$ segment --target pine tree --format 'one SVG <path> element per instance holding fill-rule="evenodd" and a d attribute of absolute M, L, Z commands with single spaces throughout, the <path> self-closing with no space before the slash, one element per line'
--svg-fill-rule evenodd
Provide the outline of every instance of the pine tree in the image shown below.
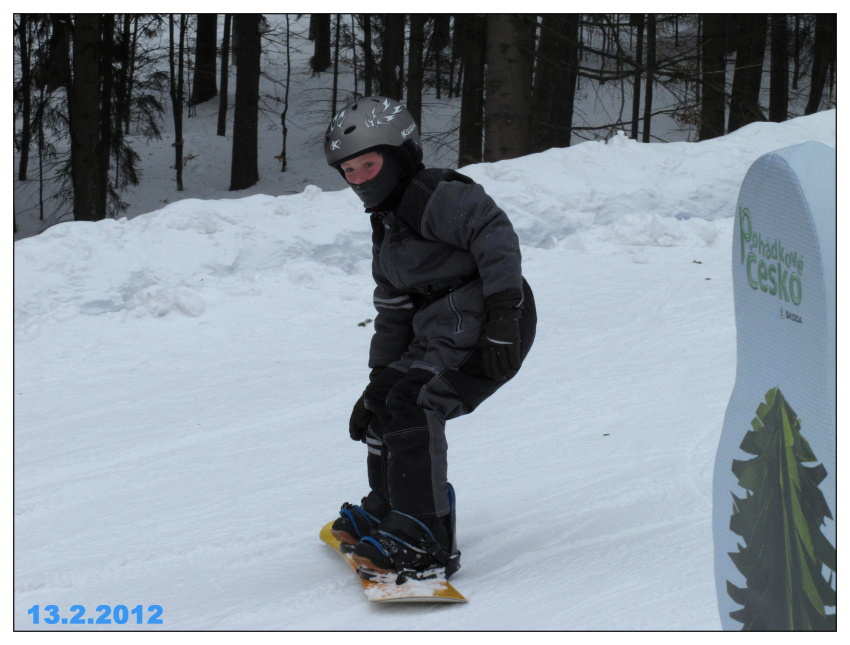
<path fill-rule="evenodd" d="M 729 614 L 747 630 L 836 630 L 836 614 L 826 614 L 826 607 L 835 607 L 836 597 L 832 577 L 826 581 L 822 574 L 823 567 L 836 571 L 836 551 L 820 530 L 825 517 L 833 518 L 819 485 L 828 474 L 823 465 L 806 466 L 802 463 L 818 461 L 800 430 L 800 421 L 778 387 L 769 390 L 741 444 L 741 449 L 755 457 L 749 460 L 734 460 L 732 468 L 740 486 L 749 492 L 743 500 L 735 495 L 730 529 L 745 540 L 746 546 L 738 545 L 738 552 L 728 554 L 746 579 L 747 586 L 742 589 L 727 581 L 727 592 L 742 608 Z"/>

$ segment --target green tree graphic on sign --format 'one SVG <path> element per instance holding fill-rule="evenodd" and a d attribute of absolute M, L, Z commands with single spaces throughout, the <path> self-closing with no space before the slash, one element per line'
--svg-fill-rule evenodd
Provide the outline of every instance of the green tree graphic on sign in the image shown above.
<path fill-rule="evenodd" d="M 819 486 L 828 473 L 823 465 L 808 467 L 802 463 L 818 461 L 800 431 L 800 421 L 778 387 L 767 392 L 740 447 L 755 458 L 748 460 L 733 460 L 732 468 L 740 486 L 748 491 L 745 499 L 733 495 L 733 513 L 730 523 L 731 531 L 745 539 L 746 546 L 738 545 L 738 552 L 728 554 L 746 579 L 746 588 L 740 588 L 727 581 L 727 593 L 742 608 L 730 613 L 731 617 L 743 624 L 743 630 L 836 630 L 836 615 L 827 613 L 826 608 L 836 606 L 836 593 L 832 585 L 836 564 L 836 550 L 819 529 L 832 515 Z M 824 577 L 825 569 L 830 570 L 828 581 Z"/>

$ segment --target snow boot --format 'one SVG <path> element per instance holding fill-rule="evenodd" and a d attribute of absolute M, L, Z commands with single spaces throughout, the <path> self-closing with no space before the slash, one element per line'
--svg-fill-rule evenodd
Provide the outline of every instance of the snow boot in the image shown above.
<path fill-rule="evenodd" d="M 406 578 L 427 579 L 441 574 L 448 578 L 460 568 L 460 553 L 457 549 L 455 536 L 454 491 L 449 484 L 449 493 L 452 510 L 448 516 L 419 518 L 393 509 L 378 526 L 373 529 L 371 535 L 363 536 L 351 552 L 362 577 L 369 578 L 393 574 L 397 576 L 397 582 L 402 583 Z"/>
<path fill-rule="evenodd" d="M 331 530 L 334 536 L 340 541 L 342 550 L 348 550 L 362 538 L 371 534 L 372 530 L 379 525 L 390 510 L 388 503 L 372 490 L 368 495 L 361 500 L 361 505 L 356 505 L 345 502 L 340 509 L 340 517 L 333 523 Z"/>

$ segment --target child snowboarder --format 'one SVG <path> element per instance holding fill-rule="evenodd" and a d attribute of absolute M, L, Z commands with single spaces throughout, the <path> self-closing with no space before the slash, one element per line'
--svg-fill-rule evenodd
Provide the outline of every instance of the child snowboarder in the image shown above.
<path fill-rule="evenodd" d="M 536 312 L 532 292 L 522 275 L 519 241 L 508 218 L 478 184 L 453 170 L 424 168 L 417 124 L 402 103 L 383 97 L 358 98 L 333 117 L 325 137 L 327 163 L 338 170 L 370 213 L 373 247 L 374 304 L 377 312 L 369 354 L 370 382 L 354 407 L 349 424 L 350 438 L 366 443 L 369 492 L 359 505 L 344 503 L 332 531 L 350 551 L 364 573 L 406 572 L 410 575 L 441 568 L 448 577 L 461 566 L 455 539 L 454 492 L 447 480 L 446 420 L 469 413 L 517 373 L 533 342 L 536 328 Z"/>

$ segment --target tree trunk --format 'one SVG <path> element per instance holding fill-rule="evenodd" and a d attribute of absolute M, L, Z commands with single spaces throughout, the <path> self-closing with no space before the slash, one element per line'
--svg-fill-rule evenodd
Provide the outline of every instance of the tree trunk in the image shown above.
<path fill-rule="evenodd" d="M 116 77 L 115 92 L 115 116 L 116 126 L 114 130 L 119 137 L 124 131 L 124 126 L 128 109 L 128 93 L 130 66 L 130 55 L 132 18 L 131 14 L 123 14 L 120 42 L 118 53 L 120 68 Z M 117 152 L 116 154 L 116 166 L 119 162 Z"/>
<path fill-rule="evenodd" d="M 103 14 L 101 20 L 101 41 L 99 51 L 99 71 L 101 91 L 100 96 L 100 113 L 99 120 L 100 134 L 98 144 L 98 159 L 100 166 L 99 171 L 103 179 L 99 186 L 97 209 L 105 217 L 107 211 L 108 173 L 112 134 L 111 104 L 112 100 L 112 69 L 114 26 L 114 14 Z"/>
<path fill-rule="evenodd" d="M 174 34 L 174 14 L 169 14 L 169 53 L 170 91 L 174 124 L 175 174 L 177 191 L 183 191 L 182 173 L 183 165 L 183 148 L 182 127 L 183 105 L 183 54 L 185 27 L 185 15 L 179 14 L 179 38 L 177 59 L 175 71 Z"/>
<path fill-rule="evenodd" d="M 375 72 L 374 67 L 374 55 L 372 49 L 372 18 L 371 14 L 362 14 L 364 39 L 363 41 L 364 53 L 364 72 L 365 96 L 371 96 L 373 87 L 372 85 Z"/>
<path fill-rule="evenodd" d="M 836 43 L 836 14 L 817 14 L 816 19 L 810 94 L 805 111 L 807 115 L 817 112 L 821 102 L 828 69 L 833 62 Z"/>
<path fill-rule="evenodd" d="M 39 197 L 39 220 L 44 222 L 44 170 L 43 165 L 45 149 L 44 130 L 44 123 L 43 116 L 46 103 L 45 92 L 45 87 L 43 84 L 40 90 L 40 95 L 36 118 L 38 137 Z"/>
<path fill-rule="evenodd" d="M 542 17 L 532 104 L 533 122 L 532 133 L 533 143 L 532 150 L 539 152 L 552 147 L 565 147 L 570 145 L 576 77 L 578 69 L 577 46 L 579 14 L 547 14 Z"/>
<path fill-rule="evenodd" d="M 29 37 L 29 14 L 20 14 L 19 18 L 18 33 L 20 50 L 21 72 L 22 128 L 20 142 L 20 153 L 18 179 L 24 182 L 27 178 L 29 152 L 31 137 L 31 83 Z"/>
<path fill-rule="evenodd" d="M 449 43 L 450 25 L 450 16 L 447 14 L 438 14 L 434 16 L 433 28 L 429 46 L 434 55 L 435 85 L 436 97 L 438 100 L 442 98 L 443 74 L 443 52 Z M 449 99 L 451 96 L 451 84 L 449 84 Z"/>
<path fill-rule="evenodd" d="M 529 153 L 530 148 L 530 124 L 531 34 L 524 16 L 515 14 L 488 14 L 487 19 L 487 46 L 486 53 L 487 73 L 486 84 L 484 161 L 494 161 L 513 158 Z"/>
<path fill-rule="evenodd" d="M 136 50 L 138 39 L 138 26 L 139 16 L 133 16 L 133 29 L 129 54 L 129 70 L 127 80 L 126 97 L 124 105 L 125 110 L 122 116 L 122 121 L 124 124 L 124 132 L 129 135 L 132 110 L 131 110 L 136 63 Z"/>
<path fill-rule="evenodd" d="M 335 20 L 335 37 L 334 50 L 333 71 L 332 86 L 331 113 L 329 118 L 333 118 L 337 111 L 338 80 L 339 68 L 340 38 L 340 24 L 341 14 L 337 13 Z"/>
<path fill-rule="evenodd" d="M 190 102 L 194 105 L 205 102 L 217 95 L 216 77 L 217 14 L 197 14 L 195 61 L 192 92 Z"/>
<path fill-rule="evenodd" d="M 736 14 L 737 29 L 736 33 L 737 51 L 727 131 L 731 132 L 752 122 L 765 120 L 760 105 L 761 78 L 766 44 L 767 14 Z"/>
<path fill-rule="evenodd" d="M 462 41 L 463 35 L 467 30 L 465 26 L 472 17 L 466 14 L 457 14 L 453 16 L 452 43 L 451 57 L 449 71 L 449 95 L 452 96 L 462 95 L 462 83 L 464 54 L 467 44 Z"/>
<path fill-rule="evenodd" d="M 259 14 L 240 14 L 235 17 L 235 32 L 238 43 L 238 55 L 239 64 L 237 72 L 230 190 L 240 190 L 254 185 L 259 179 L 257 160 L 260 59 Z"/>
<path fill-rule="evenodd" d="M 643 14 L 632 14 L 631 20 L 631 24 L 637 28 L 637 41 L 635 50 L 634 77 L 632 99 L 632 119 L 631 138 L 637 141 L 639 129 L 640 105 L 641 82 L 643 59 L 643 40 L 645 19 Z"/>
<path fill-rule="evenodd" d="M 426 18 L 425 14 L 410 14 L 410 36 L 406 107 L 421 129 L 422 118 L 423 60 L 424 38 L 424 29 Z"/>
<path fill-rule="evenodd" d="M 565 43 L 564 47 L 565 81 L 563 106 L 556 114 L 554 121 L 555 127 L 555 145 L 566 147 L 571 145 L 571 136 L 574 114 L 575 97 L 579 73 L 579 60 L 578 36 L 581 14 L 568 14 L 564 31 Z"/>
<path fill-rule="evenodd" d="M 799 81 L 800 71 L 801 36 L 800 29 L 800 16 L 796 14 L 794 16 L 794 69 L 792 85 L 793 90 L 797 90 Z"/>
<path fill-rule="evenodd" d="M 655 75 L 656 55 L 656 14 L 650 13 L 647 20 L 647 43 L 645 96 L 644 119 L 644 128 L 641 140 L 645 143 L 649 143 L 651 135 L 651 119 L 653 96 L 653 88 Z"/>
<path fill-rule="evenodd" d="M 311 68 L 314 75 L 325 71 L 331 66 L 330 41 L 330 14 L 312 14 L 312 24 L 315 27 L 314 54 L 310 61 Z"/>
<path fill-rule="evenodd" d="M 382 44 L 382 54 L 380 70 L 380 94 L 396 100 L 402 100 L 403 92 L 403 78 L 405 14 L 384 14 L 384 26 Z"/>
<path fill-rule="evenodd" d="M 94 221 L 103 219 L 105 214 L 98 210 L 98 197 L 104 180 L 101 176 L 101 165 L 98 152 L 100 94 L 98 60 L 98 49 L 100 41 L 101 17 L 97 14 L 76 14 L 74 21 L 73 58 L 73 71 L 71 89 L 69 94 L 72 179 L 73 187 L 73 205 L 74 219 L 80 221 Z"/>
<path fill-rule="evenodd" d="M 354 97 L 359 96 L 358 87 L 358 68 L 356 28 L 355 14 L 350 14 L 351 26 L 352 61 L 352 67 L 354 86 Z"/>
<path fill-rule="evenodd" d="M 221 55 L 222 59 L 221 63 L 220 80 L 221 92 L 219 98 L 219 104 L 217 128 L 217 136 L 225 136 L 226 132 L 226 118 L 228 105 L 229 79 L 230 34 L 231 30 L 232 14 L 225 14 L 224 21 L 224 30 L 221 51 Z"/>
<path fill-rule="evenodd" d="M 788 48 L 789 44 L 787 18 L 787 14 L 773 14 L 770 19 L 771 39 L 771 59 L 769 121 L 780 122 L 787 120 L 788 114 L 789 82 Z"/>
<path fill-rule="evenodd" d="M 69 45 L 71 38 L 71 29 L 70 16 L 66 14 L 51 14 L 50 19 L 53 32 L 48 46 L 47 83 L 47 91 L 52 92 L 61 87 L 70 87 L 71 69 L 69 50 Z"/>
<path fill-rule="evenodd" d="M 699 141 L 723 135 L 725 118 L 725 14 L 701 14 L 703 33 L 701 45 L 702 53 L 701 58 L 702 76 L 701 87 L 702 91 L 701 114 L 699 132 Z"/>
<path fill-rule="evenodd" d="M 458 30 L 458 43 L 461 47 L 457 54 L 462 58 L 464 71 L 463 77 L 460 126 L 458 147 L 459 147 L 458 167 L 481 162 L 483 158 L 484 83 L 484 70 L 486 51 L 486 18 L 481 15 L 471 14 L 455 15 L 455 30 Z"/>
<path fill-rule="evenodd" d="M 281 114 L 282 138 L 282 147 L 280 157 L 282 173 L 287 170 L 287 138 L 288 130 L 286 122 L 288 107 L 291 73 L 291 59 L 290 36 L 290 21 L 289 14 L 286 14 L 286 61 L 287 75 L 285 85 L 284 108 Z M 352 33 L 355 33 L 353 29 Z"/>

